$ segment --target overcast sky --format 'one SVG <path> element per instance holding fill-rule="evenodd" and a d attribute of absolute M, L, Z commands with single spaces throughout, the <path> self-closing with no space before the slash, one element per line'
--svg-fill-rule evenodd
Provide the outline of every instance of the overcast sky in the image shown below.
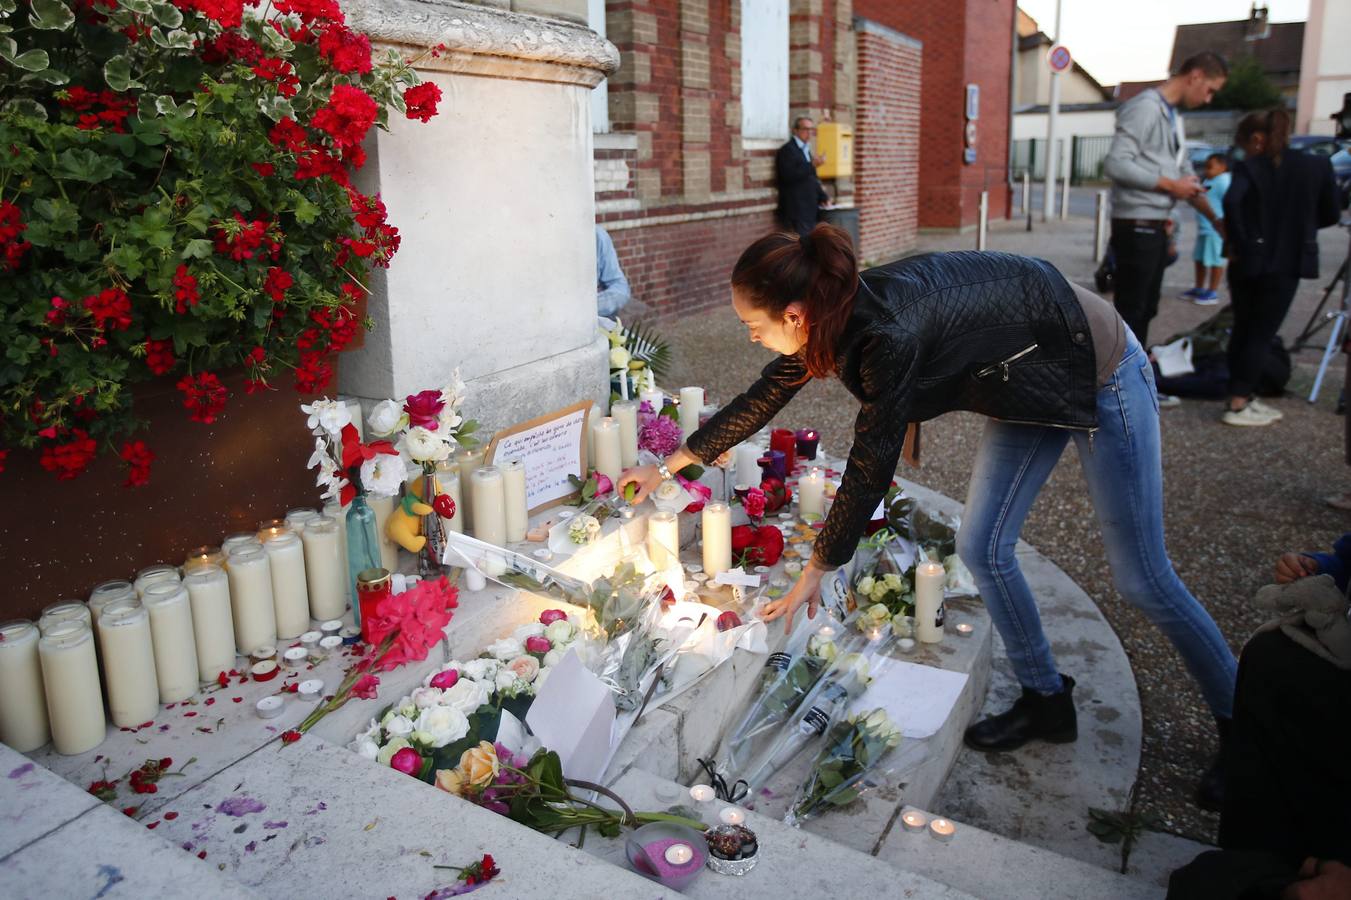
<path fill-rule="evenodd" d="M 1124 81 L 1154 80 L 1166 77 L 1175 28 L 1179 24 L 1247 19 L 1250 11 L 1251 0 L 1133 0 L 1129 3 L 1098 0 L 1062 0 L 1061 42 L 1067 46 L 1075 60 L 1103 85 L 1112 85 Z M 1306 21 L 1308 13 L 1309 0 L 1266 0 L 1272 22 Z M 1019 6 L 1037 21 L 1042 30 L 1050 36 L 1054 32 L 1056 0 L 1019 0 Z"/>

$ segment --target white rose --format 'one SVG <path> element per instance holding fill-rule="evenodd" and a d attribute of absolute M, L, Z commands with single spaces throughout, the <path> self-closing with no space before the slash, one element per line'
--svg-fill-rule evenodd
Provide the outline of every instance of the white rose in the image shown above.
<path fill-rule="evenodd" d="M 414 723 L 406 716 L 396 714 L 387 720 L 384 727 L 387 734 L 392 738 L 406 738 L 411 734 L 414 729 Z"/>
<path fill-rule="evenodd" d="M 380 765 L 389 766 L 392 757 L 401 749 L 411 746 L 410 742 L 403 738 L 395 738 L 379 749 L 376 760 Z"/>
<path fill-rule="evenodd" d="M 376 437 L 387 437 L 402 427 L 406 420 L 402 405 L 392 400 L 383 400 L 375 406 L 366 418 L 366 425 L 369 432 Z"/>
<path fill-rule="evenodd" d="M 513 689 L 519 677 L 513 670 L 506 668 L 502 668 L 497 674 L 495 681 L 496 689 L 504 691 L 508 691 Z"/>
<path fill-rule="evenodd" d="M 489 701 L 489 690 L 483 683 L 467 678 L 461 678 L 453 687 L 443 692 L 441 699 L 441 705 L 452 707 L 466 716 L 472 714 L 480 707 Z"/>
<path fill-rule="evenodd" d="M 545 627 L 542 623 L 536 622 L 532 622 L 520 626 L 513 631 L 512 638 L 523 643 L 529 637 L 543 636 L 545 633 Z"/>
<path fill-rule="evenodd" d="M 361 484 L 370 495 L 377 497 L 391 497 L 396 495 L 406 479 L 407 470 L 402 458 L 396 455 L 382 453 L 362 463 L 360 470 Z"/>
<path fill-rule="evenodd" d="M 364 758 L 373 761 L 377 759 L 379 753 L 380 747 L 373 739 L 368 736 L 363 736 L 349 744 L 349 748 Z"/>
<path fill-rule="evenodd" d="M 550 667 L 558 665 L 566 654 L 565 650 L 555 647 L 546 653 L 543 658 L 542 663 L 546 670 Z M 536 683 L 538 684 L 538 677 Z"/>
<path fill-rule="evenodd" d="M 613 369 L 622 369 L 627 367 L 631 359 L 631 354 L 623 346 L 617 346 L 612 348 L 609 355 L 610 361 L 610 367 Z"/>
<path fill-rule="evenodd" d="M 575 625 L 567 620 L 560 619 L 547 626 L 544 631 L 544 635 L 551 643 L 556 648 L 574 641 L 577 629 Z"/>
<path fill-rule="evenodd" d="M 506 661 L 521 655 L 525 652 L 523 642 L 511 637 L 507 637 L 499 640 L 485 648 L 485 652 L 499 661 Z"/>
<path fill-rule="evenodd" d="M 301 410 L 308 414 L 307 425 L 316 435 L 320 429 L 335 437 L 339 437 L 343 428 L 352 422 L 351 412 L 345 403 L 324 398 L 309 404 L 301 404 Z"/>
<path fill-rule="evenodd" d="M 469 724 L 464 713 L 450 706 L 436 706 L 424 710 L 417 721 L 417 731 L 425 732 L 430 736 L 429 747 L 439 748 L 462 738 L 468 733 Z"/>
<path fill-rule="evenodd" d="M 497 670 L 501 664 L 497 659 L 479 658 L 463 664 L 460 668 L 461 676 L 476 681 L 492 681 L 495 677 Z"/>
<path fill-rule="evenodd" d="M 405 433 L 402 440 L 402 445 L 412 460 L 419 463 L 443 461 L 449 457 L 451 450 L 450 444 L 443 440 L 431 431 L 422 426 L 415 426 Z"/>
<path fill-rule="evenodd" d="M 860 580 L 857 586 L 859 592 L 866 595 L 870 595 L 874 586 L 874 580 L 872 576 L 867 576 Z"/>
<path fill-rule="evenodd" d="M 442 693 L 441 689 L 429 687 L 422 687 L 414 690 L 411 696 L 414 706 L 419 709 L 425 709 L 429 707 L 437 705 L 441 702 Z"/>

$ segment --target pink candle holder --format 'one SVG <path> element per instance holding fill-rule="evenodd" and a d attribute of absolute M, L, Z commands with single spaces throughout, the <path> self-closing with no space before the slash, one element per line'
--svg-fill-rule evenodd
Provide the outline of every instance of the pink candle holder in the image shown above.
<path fill-rule="evenodd" d="M 626 841 L 626 855 L 634 870 L 645 877 L 675 891 L 682 891 L 697 878 L 708 860 L 708 846 L 702 834 L 688 827 L 668 822 L 655 822 L 633 831 Z"/>

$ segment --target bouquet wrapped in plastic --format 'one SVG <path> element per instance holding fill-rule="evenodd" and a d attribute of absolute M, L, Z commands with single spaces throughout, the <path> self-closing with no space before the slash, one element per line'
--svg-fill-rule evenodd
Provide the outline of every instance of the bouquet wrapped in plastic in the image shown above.
<path fill-rule="evenodd" d="M 830 810 L 852 803 L 867 791 L 892 780 L 898 775 L 900 759 L 893 752 L 901 742 L 901 732 L 882 708 L 852 712 L 837 721 L 829 730 L 806 779 L 800 787 L 785 819 L 789 824 L 796 825 Z"/>
<path fill-rule="evenodd" d="M 877 604 L 883 605 L 894 615 L 912 613 L 914 604 L 913 575 L 915 560 L 914 547 L 889 528 L 884 528 L 860 542 L 853 563 L 853 576 L 850 585 L 857 609 Z"/>

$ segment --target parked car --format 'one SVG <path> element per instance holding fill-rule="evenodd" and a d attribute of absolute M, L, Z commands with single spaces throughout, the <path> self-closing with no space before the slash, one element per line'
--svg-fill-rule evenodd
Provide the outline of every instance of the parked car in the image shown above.
<path fill-rule="evenodd" d="M 1215 153 L 1229 154 L 1229 148 L 1192 140 L 1188 140 L 1185 144 L 1185 149 L 1193 171 L 1199 174 L 1203 169 L 1206 159 Z"/>
<path fill-rule="evenodd" d="M 1329 157 L 1341 194 L 1343 208 L 1351 196 L 1351 140 L 1340 139 L 1327 135 L 1291 135 L 1290 146 L 1306 152 Z"/>

